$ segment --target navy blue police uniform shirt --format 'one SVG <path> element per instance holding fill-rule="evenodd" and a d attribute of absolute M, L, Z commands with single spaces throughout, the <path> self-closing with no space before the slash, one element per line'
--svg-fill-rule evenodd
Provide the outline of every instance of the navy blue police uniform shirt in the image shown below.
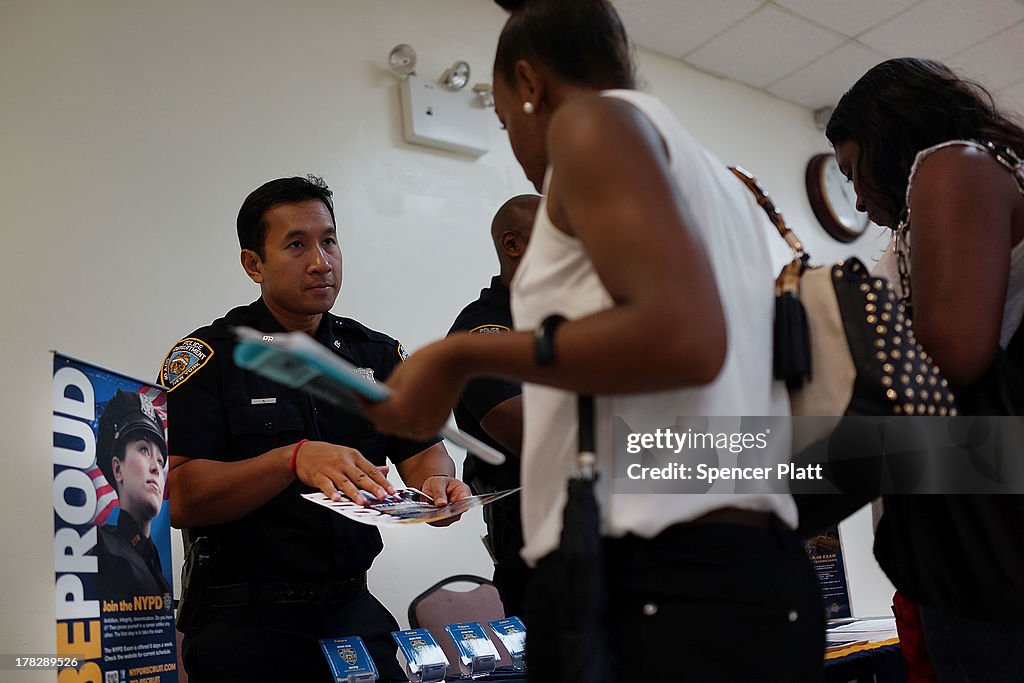
<path fill-rule="evenodd" d="M 507 460 L 501 465 L 492 465 L 468 454 L 464 464 L 464 480 L 480 492 L 484 490 L 502 490 L 519 486 L 519 456 L 511 453 L 482 429 L 479 422 L 491 410 L 502 402 L 521 394 L 521 388 L 519 384 L 491 378 L 483 378 L 470 381 L 453 411 L 459 429 L 477 438 L 505 454 Z M 448 334 L 464 331 L 474 334 L 505 333 L 512 328 L 509 289 L 500 280 L 499 276 L 493 276 L 489 287 L 482 290 L 479 298 L 465 307 L 455 320 Z"/>
<path fill-rule="evenodd" d="M 168 452 L 185 458 L 240 462 L 281 446 L 290 446 L 305 438 L 355 448 L 376 466 L 402 462 L 441 440 L 419 442 L 381 435 L 364 418 L 240 368 L 233 363 L 234 326 L 247 326 L 271 334 L 285 332 L 261 299 L 247 306 L 235 308 L 207 327 L 200 328 L 174 346 L 164 360 L 160 379 L 168 388 Z M 366 572 L 383 547 L 378 528 L 354 522 L 302 498 L 300 494 L 317 491 L 296 479 L 278 494 L 251 513 L 228 523 L 188 529 L 186 539 L 209 536 L 217 549 L 211 568 L 211 585 L 265 581 L 324 582 L 354 577 Z M 316 340 L 378 381 L 384 381 L 406 355 L 398 341 L 349 319 L 325 313 L 316 332 Z"/>
<path fill-rule="evenodd" d="M 119 512 L 117 524 L 100 526 L 94 553 L 98 559 L 100 595 L 105 600 L 129 599 L 138 595 L 161 595 L 170 593 L 171 589 L 163 574 L 159 553 L 151 538 L 145 535 L 135 519 L 122 508 Z"/>

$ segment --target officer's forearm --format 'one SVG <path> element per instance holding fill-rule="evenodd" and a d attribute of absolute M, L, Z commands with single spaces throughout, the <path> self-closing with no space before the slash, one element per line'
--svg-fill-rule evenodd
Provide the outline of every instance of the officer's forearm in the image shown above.
<path fill-rule="evenodd" d="M 225 462 L 201 459 L 192 459 L 171 455 L 168 482 L 172 526 L 180 529 L 233 521 L 253 511 L 288 486 L 294 479 L 289 466 L 293 446 L 285 446 L 267 452 L 257 457 L 235 462 Z"/>
<path fill-rule="evenodd" d="M 480 427 L 491 437 L 517 457 L 521 454 L 522 446 L 523 424 L 523 416 L 522 395 L 507 399 L 493 408 L 480 420 Z"/>
<path fill-rule="evenodd" d="M 398 471 L 404 483 L 408 486 L 421 489 L 425 479 L 431 476 L 438 475 L 455 476 L 455 465 L 442 443 L 437 443 L 414 456 L 396 465 Z"/>

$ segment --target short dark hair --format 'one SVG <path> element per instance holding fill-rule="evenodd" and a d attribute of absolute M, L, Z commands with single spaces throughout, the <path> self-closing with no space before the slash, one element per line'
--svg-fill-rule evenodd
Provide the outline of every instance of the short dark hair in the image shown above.
<path fill-rule="evenodd" d="M 336 223 L 332 198 L 333 194 L 323 179 L 314 175 L 308 175 L 304 177 L 296 177 L 280 178 L 263 184 L 247 196 L 240 209 L 236 221 L 238 238 L 241 249 L 248 249 L 256 252 L 262 260 L 265 255 L 264 250 L 267 228 L 265 213 L 276 205 L 302 202 L 308 200 L 320 200 L 329 211 L 333 223 Z"/>
<path fill-rule="evenodd" d="M 880 63 L 863 75 L 840 99 L 826 127 L 826 136 L 835 147 L 851 140 L 859 145 L 858 174 L 870 180 L 872 189 L 884 196 L 899 213 L 904 210 L 909 173 L 918 152 L 946 141 L 961 139 L 992 142 L 1010 147 L 1021 153 L 1024 148 L 1024 129 L 1008 115 L 998 109 L 988 91 L 978 83 L 960 77 L 944 64 L 933 60 L 914 58 L 897 58 Z"/>
<path fill-rule="evenodd" d="M 635 72 L 629 42 L 619 15 L 608 0 L 495 0 L 503 7 L 512 12 L 500 35 L 493 69 L 510 85 L 515 83 L 515 62 L 520 59 L 536 59 L 572 83 L 600 89 L 635 89 Z"/>

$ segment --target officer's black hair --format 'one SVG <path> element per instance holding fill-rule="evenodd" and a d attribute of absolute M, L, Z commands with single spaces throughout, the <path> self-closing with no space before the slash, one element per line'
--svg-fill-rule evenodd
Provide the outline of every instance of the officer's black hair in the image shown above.
<path fill-rule="evenodd" d="M 314 175 L 303 177 L 281 178 L 267 182 L 249 194 L 241 206 L 236 221 L 239 244 L 242 249 L 248 249 L 257 253 L 262 260 L 265 256 L 264 250 L 267 228 L 265 213 L 276 205 L 302 202 L 313 199 L 321 201 L 329 211 L 333 223 L 336 223 L 332 198 L 333 194 L 323 179 Z"/>
<path fill-rule="evenodd" d="M 515 82 L 515 62 L 521 59 L 538 60 L 571 83 L 599 89 L 635 89 L 635 72 L 628 39 L 619 15 L 608 0 L 496 0 L 497 4 L 512 12 L 499 38 L 493 70 L 511 87 Z"/>

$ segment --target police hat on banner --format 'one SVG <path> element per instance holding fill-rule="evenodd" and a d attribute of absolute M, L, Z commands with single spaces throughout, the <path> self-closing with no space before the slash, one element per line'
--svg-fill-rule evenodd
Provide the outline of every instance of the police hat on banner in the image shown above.
<path fill-rule="evenodd" d="M 131 434 L 142 432 L 156 443 L 166 458 L 167 448 L 163 425 L 150 399 L 140 393 L 118 390 L 106 405 L 99 419 L 96 455 L 97 464 L 110 484 L 115 485 L 111 461 L 124 439 Z"/>

